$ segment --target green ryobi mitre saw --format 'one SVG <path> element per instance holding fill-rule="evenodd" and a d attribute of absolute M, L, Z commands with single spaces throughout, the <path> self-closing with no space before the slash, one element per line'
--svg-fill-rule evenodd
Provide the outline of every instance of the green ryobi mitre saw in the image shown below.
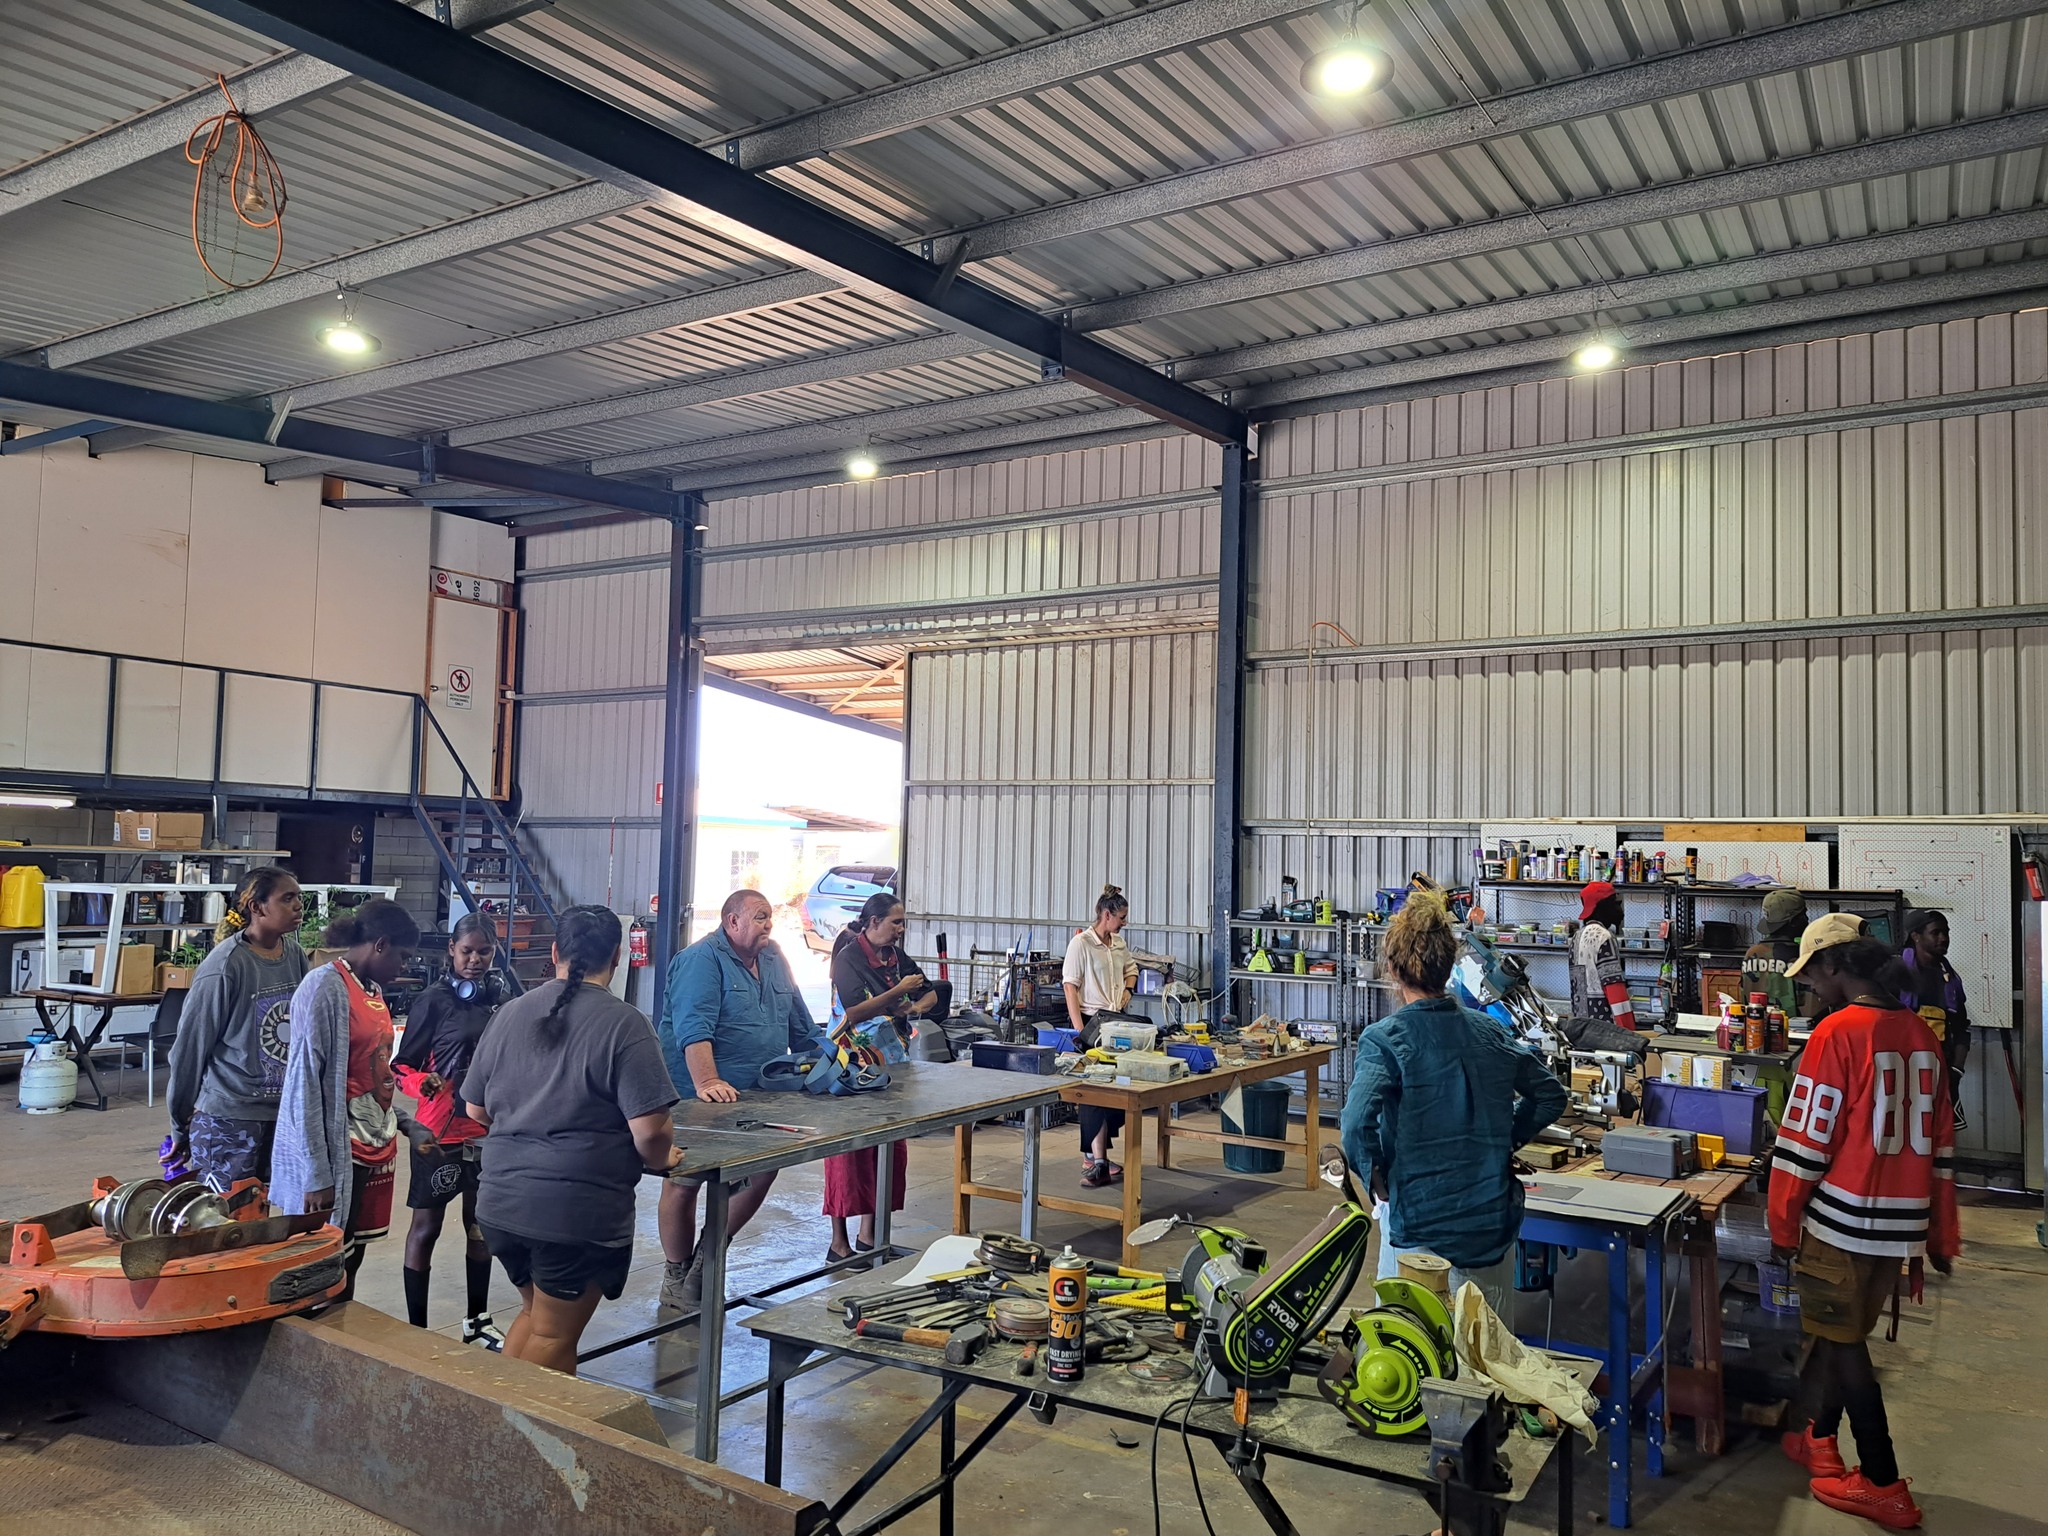
<path fill-rule="evenodd" d="M 1457 1364 L 1451 1319 L 1442 1297 L 1405 1277 L 1377 1280 L 1374 1289 L 1381 1305 L 1355 1314 L 1345 1325 L 1317 1382 L 1322 1395 L 1368 1434 L 1403 1436 L 1424 1427 L 1423 1384 L 1426 1378 L 1455 1379 Z"/>
<path fill-rule="evenodd" d="M 1133 1243 L 1153 1242 L 1184 1225 L 1200 1231 L 1177 1276 L 1178 1288 L 1199 1323 L 1195 1358 L 1205 1396 L 1228 1397 L 1241 1388 L 1256 1398 L 1271 1398 L 1290 1381 L 1296 1354 L 1312 1340 L 1348 1296 L 1362 1268 L 1371 1229 L 1370 1217 L 1357 1204 L 1348 1202 L 1334 1208 L 1314 1230 L 1278 1260 L 1269 1263 L 1266 1249 L 1239 1231 L 1169 1217 L 1145 1225 L 1132 1234 Z"/>

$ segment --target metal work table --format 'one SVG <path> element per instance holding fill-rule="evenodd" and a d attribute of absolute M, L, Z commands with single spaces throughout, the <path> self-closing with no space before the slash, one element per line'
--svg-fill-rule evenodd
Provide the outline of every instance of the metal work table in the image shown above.
<path fill-rule="evenodd" d="M 1116 1202 L 1037 1194 L 1038 1203 L 1063 1212 L 1119 1221 L 1123 1230 L 1122 1263 L 1137 1266 L 1141 1258 L 1128 1236 L 1141 1222 L 1144 1126 L 1147 1111 L 1155 1111 L 1155 1149 L 1158 1167 L 1170 1169 L 1173 1140 L 1261 1148 L 1302 1157 L 1304 1187 L 1317 1188 L 1321 1162 L 1321 1072 L 1334 1053 L 1334 1046 L 1312 1046 L 1280 1056 L 1218 1065 L 1211 1071 L 1164 1082 L 1134 1081 L 1101 1084 L 1065 1076 L 1049 1079 L 1065 1103 L 1123 1110 L 1125 1114 L 1124 1180 Z M 1180 1128 L 1172 1124 L 1173 1107 L 1187 1100 L 1225 1094 L 1242 1085 L 1300 1073 L 1305 1077 L 1306 1097 L 1303 1138 L 1299 1142 L 1284 1134 L 1279 1138 Z M 976 1197 L 1015 1201 L 1030 1194 L 976 1181 L 973 1175 L 972 1127 L 965 1126 L 956 1134 L 954 1232 L 971 1232 L 971 1200 Z"/>
<path fill-rule="evenodd" d="M 1013 1374 L 1021 1345 L 997 1338 L 972 1365 L 948 1365 L 941 1351 L 854 1336 L 828 1299 L 873 1291 L 912 1267 L 903 1261 L 759 1314 L 746 1327 L 771 1345 L 763 1479 L 780 1487 L 787 1384 L 814 1354 L 835 1355 L 935 1376 L 944 1384 L 937 1398 L 854 1484 L 831 1503 L 831 1517 L 844 1536 L 862 1536 L 886 1528 L 936 1497 L 941 1536 L 953 1536 L 955 1481 L 968 1464 L 1026 1406 L 1045 1423 L 1062 1407 L 1150 1427 L 1171 1406 L 1165 1432 L 1178 1433 L 1181 1406 L 1193 1383 L 1160 1384 L 1139 1380 L 1122 1365 L 1093 1365 L 1081 1382 L 1063 1385 Z M 1311 1379 L 1299 1376 L 1278 1402 L 1255 1405 L 1251 1422 L 1254 1440 L 1264 1452 L 1331 1469 L 1409 1486 L 1433 1503 L 1437 1485 L 1427 1473 L 1427 1435 L 1394 1439 L 1366 1435 L 1317 1394 Z M 1520 1503 L 1558 1450 L 1558 1530 L 1566 1536 L 1572 1531 L 1571 1437 L 1535 1440 L 1516 1430 L 1506 1443 L 1513 1487 L 1497 1497 L 1500 1504 Z M 939 1477 L 866 1520 L 845 1524 L 848 1514 L 936 1424 L 940 1435 Z M 973 1387 L 994 1389 L 1009 1398 L 965 1447 L 956 1450 L 956 1404 Z M 1189 1413 L 1188 1432 L 1223 1450 L 1237 1438 L 1230 1400 L 1201 1399 Z M 1253 1466 L 1236 1475 L 1272 1530 L 1291 1536 L 1296 1528 Z M 1560 1356 L 1582 1383 L 1593 1381 L 1599 1362 L 1584 1357 Z"/>
<path fill-rule="evenodd" d="M 15 995 L 32 1000 L 45 1030 L 71 1043 L 83 1089 L 88 1087 L 94 1101 L 86 1105 L 82 1095 L 78 1102 L 99 1112 L 109 1108 L 109 1097 L 91 1057 L 120 1007 L 155 1007 L 162 1002 L 162 993 L 116 995 L 87 990 L 45 987 Z M 95 1020 L 83 1030 L 78 1026 L 76 1009 L 87 1006 L 98 1011 Z M 51 1004 L 69 1005 L 61 1028 L 52 1016 Z"/>
<path fill-rule="evenodd" d="M 1520 1240 L 1608 1254 L 1608 1334 L 1605 1347 L 1585 1349 L 1603 1360 L 1607 1386 L 1602 1399 L 1601 1422 L 1607 1433 L 1609 1468 L 1609 1525 L 1618 1529 L 1631 1525 L 1633 1413 L 1639 1403 L 1645 1408 L 1647 1469 L 1652 1476 L 1662 1476 L 1666 1374 L 1664 1327 L 1665 1255 L 1679 1222 L 1695 1208 L 1696 1200 L 1682 1185 L 1662 1181 L 1628 1182 L 1569 1174 L 1543 1174 L 1525 1178 L 1526 1202 Z M 1632 1347 L 1630 1247 L 1641 1246 L 1645 1255 L 1644 1348 L 1638 1355 Z"/>
<path fill-rule="evenodd" d="M 753 1176 L 1021 1111 L 1024 1117 L 1022 1232 L 1035 1237 L 1039 1133 L 1043 1108 L 1059 1099 L 1059 1083 L 1043 1077 L 956 1064 L 908 1063 L 892 1065 L 887 1089 L 840 1097 L 781 1091 L 751 1091 L 728 1105 L 685 1098 L 674 1109 L 675 1137 L 684 1154 L 671 1179 L 706 1182 L 706 1207 L 698 1242 L 703 1257 L 703 1307 L 582 1353 L 579 1364 L 700 1322 L 695 1454 L 706 1462 L 717 1462 L 723 1336 L 728 1302 L 725 1291 L 727 1210 L 732 1190 Z M 877 1160 L 875 1253 L 846 1262 L 870 1263 L 890 1255 L 892 1161 L 885 1155 Z M 735 1121 L 774 1120 L 816 1128 L 813 1133 L 735 1129 Z M 839 1266 L 825 1266 L 767 1288 L 762 1295 L 812 1279 Z"/>

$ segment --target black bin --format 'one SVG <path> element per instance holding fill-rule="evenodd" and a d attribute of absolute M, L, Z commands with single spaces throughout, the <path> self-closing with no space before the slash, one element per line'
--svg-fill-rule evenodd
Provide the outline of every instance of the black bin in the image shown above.
<path fill-rule="evenodd" d="M 1290 1089 L 1284 1082 L 1270 1080 L 1246 1085 L 1241 1090 L 1245 1124 L 1242 1128 L 1226 1109 L 1221 1117 L 1225 1133 L 1256 1136 L 1279 1140 L 1285 1137 Z M 1285 1156 L 1281 1151 L 1258 1147 L 1225 1145 L 1223 1159 L 1227 1170 L 1240 1173 L 1276 1173 L 1285 1167 Z"/>

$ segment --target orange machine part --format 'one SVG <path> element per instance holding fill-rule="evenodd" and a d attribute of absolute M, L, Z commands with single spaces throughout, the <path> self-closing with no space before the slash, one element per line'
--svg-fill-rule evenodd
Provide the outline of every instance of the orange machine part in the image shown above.
<path fill-rule="evenodd" d="M 306 1310 L 338 1295 L 346 1282 L 340 1260 L 344 1235 L 332 1224 L 284 1239 L 166 1260 L 159 1275 L 132 1279 L 122 1271 L 122 1246 L 97 1226 L 54 1238 L 41 1222 L 16 1223 L 0 1261 L 0 1343 L 26 1329 L 104 1338 L 149 1336 L 230 1327 Z"/>

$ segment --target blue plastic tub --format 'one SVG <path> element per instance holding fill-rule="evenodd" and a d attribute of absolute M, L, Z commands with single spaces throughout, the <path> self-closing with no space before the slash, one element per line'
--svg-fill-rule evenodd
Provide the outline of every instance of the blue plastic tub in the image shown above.
<path fill-rule="evenodd" d="M 1074 1052 L 1080 1048 L 1077 1042 L 1077 1032 L 1070 1028 L 1041 1027 L 1036 1030 L 1036 1043 L 1042 1046 L 1050 1046 L 1061 1052 Z"/>
<path fill-rule="evenodd" d="M 1186 1059 L 1191 1074 L 1202 1074 L 1215 1070 L 1217 1059 L 1213 1047 L 1200 1044 L 1168 1044 L 1164 1048 L 1167 1054 Z"/>
<path fill-rule="evenodd" d="M 1642 1124 L 1720 1136 L 1727 1152 L 1754 1157 L 1764 1144 L 1766 1089 L 1755 1087 L 1714 1089 L 1654 1080 L 1643 1083 Z"/>

